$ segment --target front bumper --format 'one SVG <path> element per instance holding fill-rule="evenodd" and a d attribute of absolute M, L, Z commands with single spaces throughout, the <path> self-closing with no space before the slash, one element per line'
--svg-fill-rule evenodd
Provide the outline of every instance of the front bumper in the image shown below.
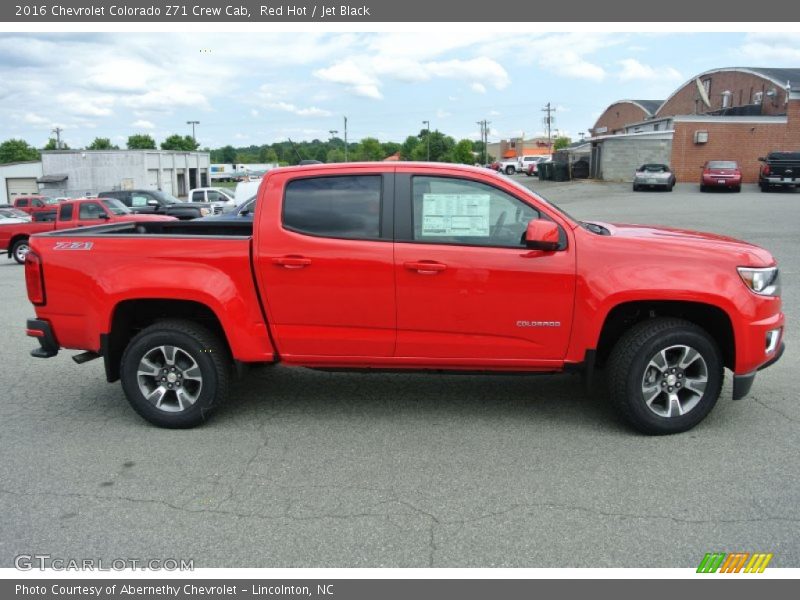
<path fill-rule="evenodd" d="M 754 371 L 741 375 L 734 375 L 733 380 L 733 400 L 738 400 L 743 398 L 748 395 L 753 384 L 758 371 L 765 369 L 777 362 L 783 355 L 785 348 L 785 342 L 781 341 L 779 348 L 772 358 L 760 366 Z"/>
<path fill-rule="evenodd" d="M 56 340 L 49 322 L 41 319 L 28 319 L 26 326 L 26 334 L 31 337 L 35 337 L 39 341 L 40 347 L 30 351 L 31 356 L 39 358 L 49 358 L 57 355 L 59 350 L 59 346 Z"/>

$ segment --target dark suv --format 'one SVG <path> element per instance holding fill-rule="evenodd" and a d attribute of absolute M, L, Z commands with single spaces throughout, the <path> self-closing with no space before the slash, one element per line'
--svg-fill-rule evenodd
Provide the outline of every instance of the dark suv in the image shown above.
<path fill-rule="evenodd" d="M 120 191 L 109 191 L 100 193 L 99 197 L 115 198 L 137 213 L 144 214 L 156 214 L 172 216 L 182 220 L 187 220 L 207 216 L 215 213 L 210 203 L 188 202 L 182 201 L 160 190 L 122 190 Z"/>
<path fill-rule="evenodd" d="M 773 187 L 796 187 L 800 186 L 800 152 L 771 152 L 766 157 L 762 157 L 758 159 L 763 164 L 760 170 L 759 177 L 759 185 L 762 192 L 768 192 Z"/>

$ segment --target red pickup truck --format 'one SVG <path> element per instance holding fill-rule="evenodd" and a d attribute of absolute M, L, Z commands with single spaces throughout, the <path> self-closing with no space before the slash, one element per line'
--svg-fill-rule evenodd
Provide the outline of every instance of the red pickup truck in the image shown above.
<path fill-rule="evenodd" d="M 29 250 L 29 239 L 32 235 L 56 230 L 76 228 L 108 223 L 118 222 L 175 221 L 174 217 L 143 215 L 137 215 L 117 200 L 105 198 L 99 199 L 81 199 L 66 201 L 53 207 L 53 213 L 50 220 L 4 225 L 0 224 L 0 250 L 6 250 L 9 258 L 13 258 L 22 265 Z"/>
<path fill-rule="evenodd" d="M 39 195 L 31 195 L 29 196 L 19 196 L 13 199 L 13 207 L 32 215 L 38 213 L 54 213 L 58 205 L 57 199 Z"/>
<path fill-rule="evenodd" d="M 320 369 L 539 372 L 582 371 L 593 386 L 596 368 L 605 368 L 612 400 L 625 420 L 645 433 L 660 434 L 689 430 L 708 414 L 720 396 L 725 366 L 733 372 L 733 398 L 746 396 L 758 370 L 778 360 L 782 352 L 784 328 L 777 263 L 767 250 L 727 237 L 681 230 L 577 221 L 527 188 L 485 169 L 442 164 L 364 163 L 281 168 L 268 172 L 259 187 L 254 221 L 123 223 L 33 236 L 26 262 L 27 290 L 38 317 L 27 322 L 27 334 L 39 340 L 32 356 L 51 357 L 62 348 L 85 350 L 74 358 L 79 363 L 103 356 L 107 381 L 119 380 L 132 407 L 150 422 L 167 427 L 190 427 L 202 422 L 224 401 L 233 367 L 249 363 L 274 363 Z"/>

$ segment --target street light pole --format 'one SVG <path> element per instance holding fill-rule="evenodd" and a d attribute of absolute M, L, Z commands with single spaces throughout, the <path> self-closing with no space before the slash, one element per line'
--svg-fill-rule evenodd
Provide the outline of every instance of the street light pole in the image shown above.
<path fill-rule="evenodd" d="M 192 138 L 196 145 L 197 142 L 196 139 L 195 130 L 195 126 L 199 124 L 200 122 L 195 120 L 191 120 L 186 122 L 186 123 L 191 125 L 192 127 Z"/>
<path fill-rule="evenodd" d="M 430 161 L 430 121 L 426 120 L 421 122 L 425 125 L 426 125 L 426 132 L 427 152 L 427 161 Z"/>

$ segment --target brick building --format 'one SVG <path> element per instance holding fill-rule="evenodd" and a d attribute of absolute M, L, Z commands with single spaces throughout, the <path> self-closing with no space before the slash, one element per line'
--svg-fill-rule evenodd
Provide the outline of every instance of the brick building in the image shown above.
<path fill-rule="evenodd" d="M 592 174 L 607 179 L 630 179 L 641 155 L 641 134 L 654 135 L 670 142 L 665 159 L 675 172 L 678 181 L 694 182 L 699 180 L 700 169 L 706 160 L 736 160 L 742 169 L 744 181 L 750 183 L 757 181 L 759 168 L 758 158 L 772 151 L 800 151 L 800 68 L 728 68 L 706 71 L 687 81 L 656 108 L 644 105 L 642 101 L 619 101 L 608 107 L 592 128 Z"/>

